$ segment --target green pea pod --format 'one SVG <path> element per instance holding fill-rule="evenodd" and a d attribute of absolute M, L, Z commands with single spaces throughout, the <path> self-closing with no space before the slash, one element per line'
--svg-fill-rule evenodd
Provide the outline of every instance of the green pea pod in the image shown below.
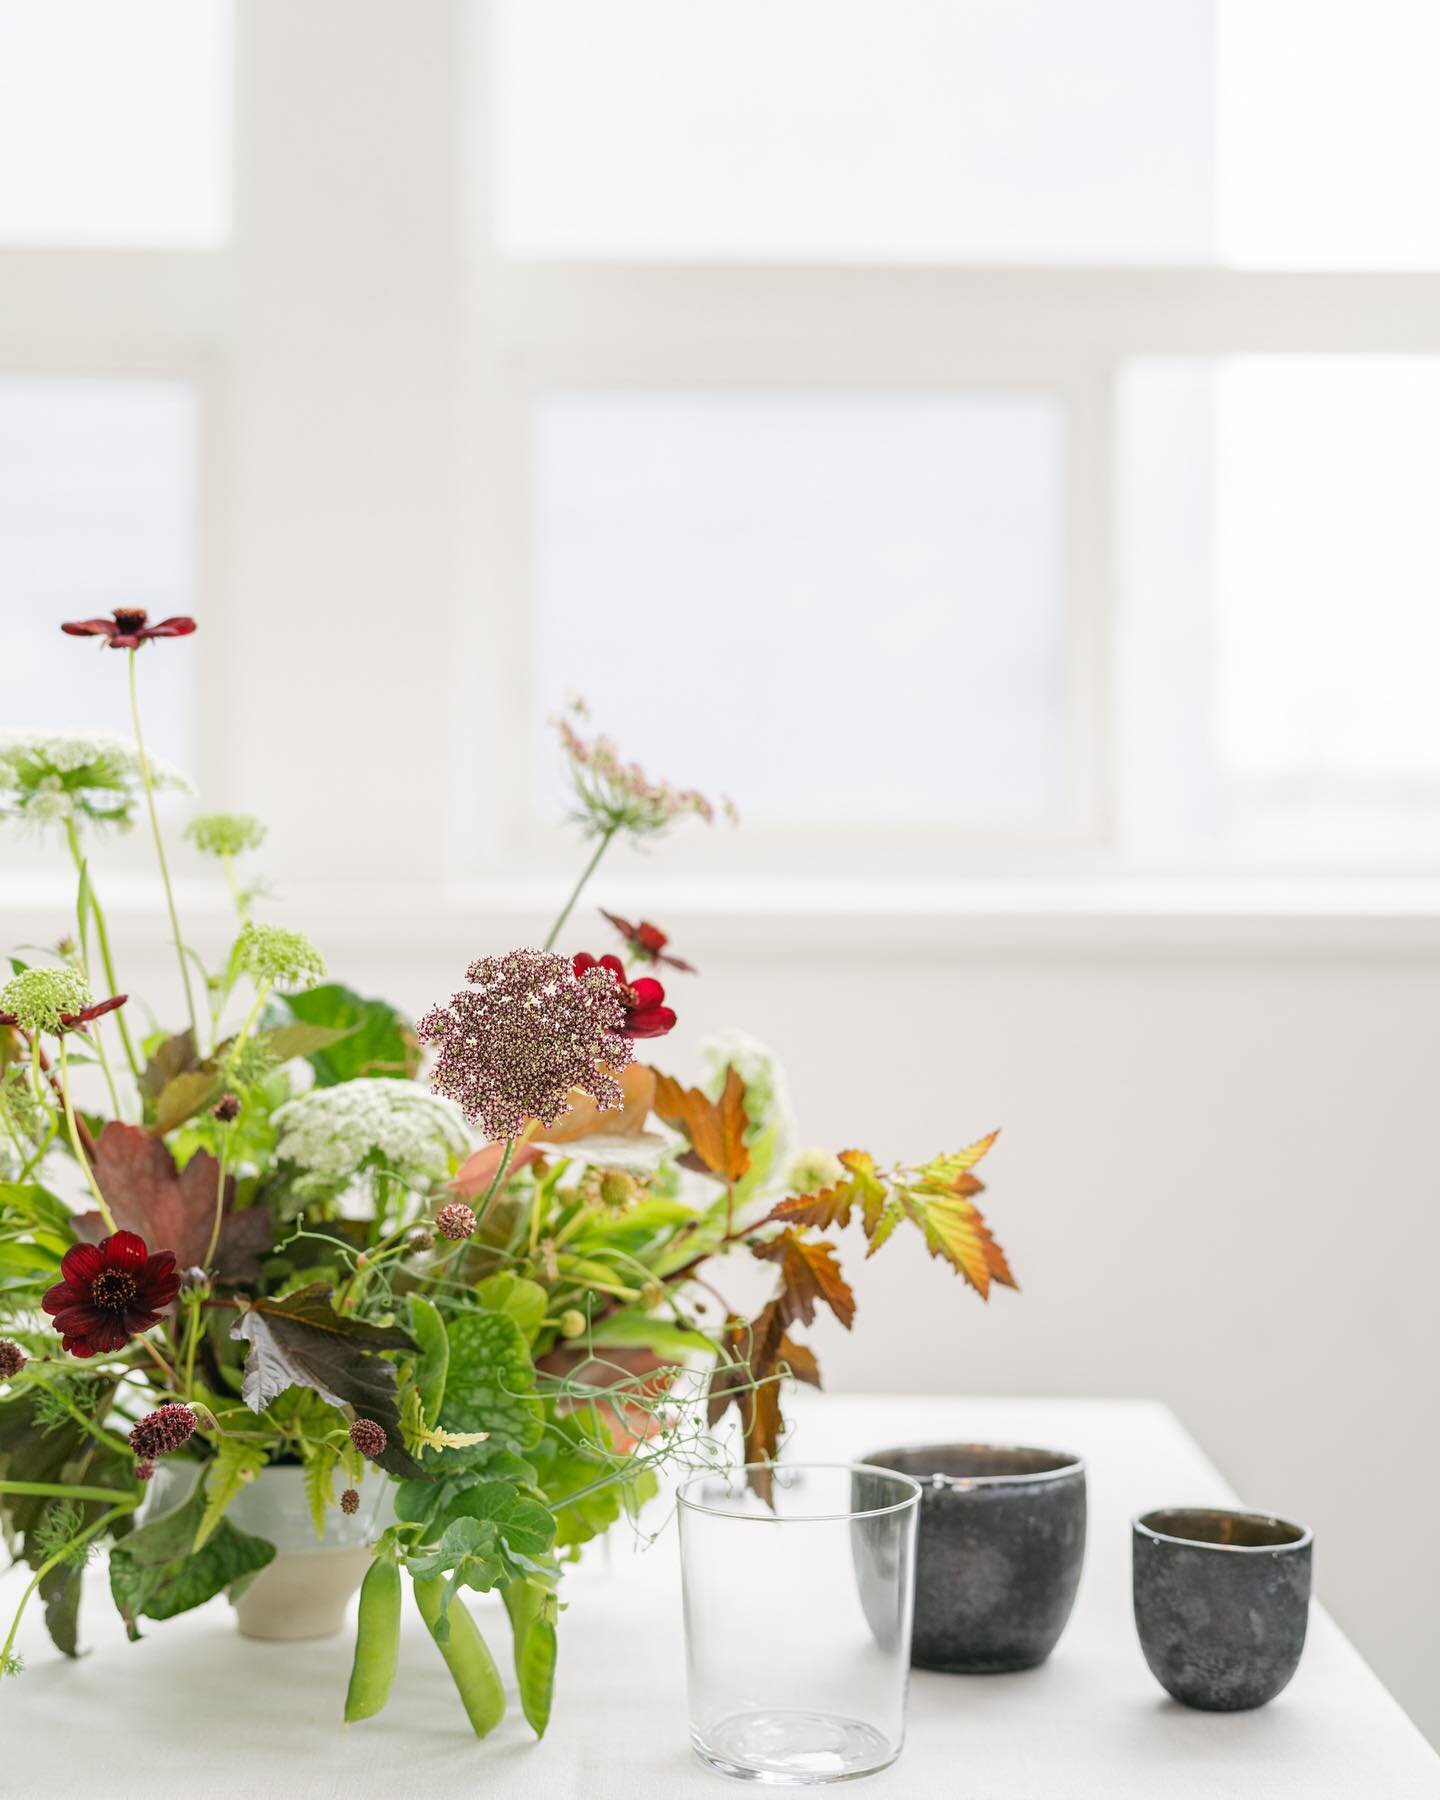
<path fill-rule="evenodd" d="M 362 1585 L 354 1658 L 344 1712 L 346 1723 L 371 1717 L 385 1706 L 395 1676 L 400 1638 L 401 1582 L 398 1566 L 386 1555 L 373 1561 Z"/>
<path fill-rule="evenodd" d="M 449 1343 L 442 1315 L 431 1301 L 413 1295 L 410 1301 L 412 1331 L 420 1350 L 414 1381 L 420 1393 L 424 1421 L 428 1428 L 436 1425 L 443 1400 L 448 1369 Z"/>
<path fill-rule="evenodd" d="M 515 1666 L 523 1712 L 538 1737 L 543 1737 L 551 1711 L 556 1660 L 555 1602 L 553 1596 L 528 1583 L 511 1583 L 502 1592 L 514 1633 Z"/>
<path fill-rule="evenodd" d="M 434 1576 L 413 1581 L 415 1594 L 423 1618 L 447 1664 L 476 1735 L 482 1738 L 500 1722 L 505 1708 L 504 1691 L 497 1668 L 481 1634 L 466 1606 L 458 1598 L 452 1601 L 448 1614 L 448 1633 L 443 1643 L 436 1633 L 440 1619 L 445 1586 L 443 1577 Z"/>

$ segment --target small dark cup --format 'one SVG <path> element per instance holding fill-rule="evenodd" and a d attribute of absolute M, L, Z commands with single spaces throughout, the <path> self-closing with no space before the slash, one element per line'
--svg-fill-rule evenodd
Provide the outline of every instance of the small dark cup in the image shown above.
<path fill-rule="evenodd" d="M 1189 1707 L 1214 1711 L 1249 1710 L 1267 1703 L 1289 1683 L 1300 1661 L 1306 1635 L 1312 1571 L 1312 1535 L 1306 1527 L 1268 1516 L 1224 1510 L 1166 1509 L 1148 1512 L 1132 1522 L 1134 1611 L 1141 1646 L 1151 1672 L 1173 1698 Z"/>
<path fill-rule="evenodd" d="M 863 1460 L 913 1476 L 922 1486 L 917 1548 L 912 1664 L 918 1668 L 957 1673 L 1001 1673 L 1033 1668 L 1050 1654 L 1069 1620 L 1082 1570 L 1086 1533 L 1086 1482 L 1084 1462 L 1078 1456 L 1056 1451 L 968 1444 L 880 1451 Z"/>

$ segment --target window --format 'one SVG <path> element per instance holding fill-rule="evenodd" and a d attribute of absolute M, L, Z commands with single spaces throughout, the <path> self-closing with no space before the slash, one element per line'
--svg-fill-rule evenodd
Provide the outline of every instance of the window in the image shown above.
<path fill-rule="evenodd" d="M 196 420 L 193 394 L 179 384 L 108 380 L 10 379 L 0 377 L 0 615 L 6 619 L 5 725 L 54 729 L 90 724 L 129 735 L 127 690 L 100 654 L 76 654 L 81 646 L 61 640 L 56 622 L 108 612 L 120 603 L 144 604 L 155 618 L 188 607 L 194 586 Z M 194 766 L 193 711 L 186 688 L 159 683 L 148 698 L 148 738 L 156 752 L 183 767 Z"/>
<path fill-rule="evenodd" d="M 944 824 L 981 831 L 1051 828 L 1064 820 L 1063 426 L 1053 399 L 1022 395 L 689 393 L 552 395 L 538 410 L 536 459 L 536 664 L 542 696 L 582 688 L 599 718 L 621 720 L 642 709 L 648 756 L 704 787 L 744 791 L 747 823 L 788 830 Z M 636 709 L 636 669 L 658 672 Z"/>
<path fill-rule="evenodd" d="M 7 715 L 109 710 L 103 659 L 34 627 L 32 614 L 103 609 L 122 597 L 203 615 L 187 694 L 153 665 L 156 747 L 203 777 L 208 802 L 268 810 L 276 875 L 349 884 L 513 877 L 533 870 L 557 801 L 542 723 L 572 687 L 635 757 L 678 780 L 733 789 L 749 831 L 677 834 L 667 867 L 758 894 L 795 874 L 888 877 L 1421 873 L 1440 867 L 1440 695 L 1433 516 L 1440 400 L 1440 127 L 1425 84 L 1440 52 L 1440 14 L 1415 0 L 606 0 L 476 0 L 455 7 L 330 10 L 190 0 L 10 0 L 0 11 L 0 563 Z M 365 716 L 416 751 L 375 760 L 363 783 L 312 782 Z"/>
<path fill-rule="evenodd" d="M 0 242 L 52 245 L 211 246 L 228 234 L 230 13 L 224 0 L 7 0 L 0 8 Z"/>

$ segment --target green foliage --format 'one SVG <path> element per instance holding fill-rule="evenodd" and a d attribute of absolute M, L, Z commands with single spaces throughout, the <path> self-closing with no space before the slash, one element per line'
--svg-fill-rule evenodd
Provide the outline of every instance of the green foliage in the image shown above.
<path fill-rule="evenodd" d="M 200 1550 L 193 1547 L 206 1509 L 205 1494 L 198 1487 L 186 1504 L 147 1523 L 111 1550 L 109 1574 L 112 1595 L 132 1640 L 140 1636 L 139 1621 L 143 1616 L 162 1621 L 201 1605 L 241 1578 L 254 1574 L 274 1559 L 275 1546 L 239 1530 L 228 1521 L 221 1518 Z"/>
<path fill-rule="evenodd" d="M 453 1315 L 448 1323 L 449 1369 L 439 1423 L 451 1431 L 488 1431 L 495 1446 L 524 1451 L 539 1442 L 543 1429 L 543 1407 L 534 1394 L 534 1373 L 525 1337 L 517 1321 L 506 1313 L 466 1309 Z"/>
<path fill-rule="evenodd" d="M 194 1549 L 198 1551 L 207 1543 L 219 1525 L 227 1508 L 242 1488 L 252 1482 L 267 1464 L 268 1458 L 264 1448 L 249 1441 L 234 1437 L 222 1437 L 215 1458 L 209 1463 L 204 1484 L 206 1503 L 195 1537 Z"/>
<path fill-rule="evenodd" d="M 334 1505 L 334 1474 L 339 1458 L 338 1449 L 327 1443 L 306 1443 L 302 1447 L 304 1488 L 317 1538 L 323 1538 L 327 1527 L 329 1509 Z"/>
<path fill-rule="evenodd" d="M 527 1345 L 534 1343 L 547 1312 L 547 1296 L 544 1288 L 534 1281 L 504 1271 L 484 1279 L 476 1284 L 475 1293 L 480 1305 L 485 1309 L 504 1314 L 515 1321 Z"/>
<path fill-rule="evenodd" d="M 659 1490 L 653 1471 L 618 1454 L 599 1419 L 586 1412 L 572 1412 L 547 1420 L 544 1438 L 531 1454 L 539 1486 L 556 1518 L 556 1547 L 570 1550 L 604 1533 L 628 1512 L 632 1514 Z"/>
<path fill-rule="evenodd" d="M 311 1025 L 333 1028 L 337 1034 L 329 1044 L 305 1053 L 315 1071 L 316 1085 L 329 1086 L 360 1076 L 413 1079 L 420 1066 L 420 1047 L 409 1020 L 383 1000 L 364 997 L 339 983 L 326 983 L 287 997 L 283 1004 L 291 1018 Z"/>
<path fill-rule="evenodd" d="M 389 1349 L 415 1349 L 414 1340 L 398 1326 L 380 1324 L 335 1311 L 327 1285 L 318 1282 L 284 1298 L 255 1300 L 240 1316 L 230 1336 L 249 1345 L 241 1394 L 245 1402 L 257 1415 L 291 1386 L 309 1387 L 337 1408 L 353 1407 L 358 1414 L 383 1426 L 388 1442 L 378 1461 L 389 1473 L 405 1479 L 423 1473 L 401 1443 L 395 1365 L 374 1352 Z"/>

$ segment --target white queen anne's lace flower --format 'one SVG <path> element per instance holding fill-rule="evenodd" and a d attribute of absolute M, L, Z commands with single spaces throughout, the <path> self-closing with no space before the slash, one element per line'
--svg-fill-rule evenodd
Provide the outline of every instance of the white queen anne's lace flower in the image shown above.
<path fill-rule="evenodd" d="M 134 745 L 122 737 L 98 730 L 63 733 L 18 729 L 0 732 L 0 816 L 40 825 L 73 819 L 126 827 L 132 822 L 134 808 L 144 789 Z M 179 772 L 151 756 L 150 771 L 155 788 L 194 792 L 193 784 Z"/>
<path fill-rule="evenodd" d="M 317 1088 L 277 1109 L 272 1118 L 279 1130 L 278 1155 L 309 1175 L 329 1181 L 347 1181 L 373 1154 L 401 1178 L 414 1181 L 447 1176 L 453 1159 L 467 1155 L 472 1143 L 458 1107 L 416 1085 L 398 1079 L 362 1077 L 332 1086 Z"/>

